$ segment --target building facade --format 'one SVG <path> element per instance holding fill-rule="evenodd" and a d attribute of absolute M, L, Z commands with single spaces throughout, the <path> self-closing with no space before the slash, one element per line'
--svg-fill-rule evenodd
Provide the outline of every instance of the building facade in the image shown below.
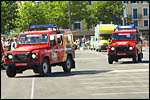
<path fill-rule="evenodd" d="M 122 0 L 124 9 L 123 14 L 123 21 L 122 25 L 129 25 L 134 24 L 139 30 L 142 34 L 143 38 L 149 38 L 149 1 L 123 1 Z M 82 36 L 88 36 L 88 37 L 92 35 L 94 35 L 94 30 L 91 29 L 91 31 L 88 35 L 84 33 L 87 33 L 85 32 L 81 32 L 86 30 L 86 26 L 84 22 L 85 21 L 77 21 L 79 22 L 75 22 L 72 26 L 72 28 L 74 32 L 75 35 L 76 33 L 76 37 L 77 37 L 79 33 L 80 38 Z M 87 6 L 92 7 L 92 3 L 95 1 L 88 1 L 89 3 L 89 5 Z"/>
<path fill-rule="evenodd" d="M 124 25 L 133 24 L 138 28 L 140 32 L 142 32 L 143 39 L 144 38 L 149 38 L 149 1 L 123 1 L 124 10 L 123 14 L 124 16 L 123 23 Z"/>

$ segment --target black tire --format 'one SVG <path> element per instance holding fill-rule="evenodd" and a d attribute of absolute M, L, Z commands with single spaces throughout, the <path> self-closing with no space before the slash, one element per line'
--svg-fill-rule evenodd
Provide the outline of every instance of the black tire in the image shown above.
<path fill-rule="evenodd" d="M 44 59 L 44 60 L 41 65 L 42 66 L 38 66 L 38 71 L 40 76 L 48 76 L 49 72 L 50 74 L 49 70 L 50 72 L 49 68 L 49 64 L 47 59 Z"/>
<path fill-rule="evenodd" d="M 8 66 L 6 69 L 6 73 L 8 77 L 15 77 L 16 75 L 16 71 L 14 67 L 12 66 Z"/>
<path fill-rule="evenodd" d="M 118 59 L 115 59 L 115 62 L 118 62 Z"/>
<path fill-rule="evenodd" d="M 98 52 L 98 49 L 95 50 Z"/>
<path fill-rule="evenodd" d="M 101 49 L 99 49 L 99 52 L 101 52 Z"/>
<path fill-rule="evenodd" d="M 68 56 L 66 61 L 64 62 L 62 68 L 63 66 L 63 71 L 68 73 L 71 72 L 71 69 L 73 65 L 73 62 L 70 56 Z"/>
<path fill-rule="evenodd" d="M 132 56 L 134 57 L 132 58 L 134 63 L 138 63 L 139 59 L 138 53 L 137 51 L 136 55 Z"/>
<path fill-rule="evenodd" d="M 142 62 L 142 59 L 139 53 L 138 55 L 138 62 Z"/>
<path fill-rule="evenodd" d="M 34 73 L 40 73 L 38 71 L 38 67 L 34 67 L 33 70 Z"/>
<path fill-rule="evenodd" d="M 113 64 L 113 61 L 111 56 L 108 56 L 108 62 L 109 64 Z"/>

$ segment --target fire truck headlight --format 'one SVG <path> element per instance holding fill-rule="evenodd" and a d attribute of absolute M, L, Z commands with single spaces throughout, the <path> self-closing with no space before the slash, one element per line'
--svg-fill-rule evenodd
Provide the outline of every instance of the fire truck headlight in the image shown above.
<path fill-rule="evenodd" d="M 35 59 L 36 58 L 36 54 L 32 54 L 32 58 Z"/>
<path fill-rule="evenodd" d="M 9 56 L 8 54 L 8 58 L 11 59 L 14 57 L 10 54 Z"/>
<path fill-rule="evenodd" d="M 111 50 L 114 51 L 116 49 L 113 47 L 111 47 Z"/>
<path fill-rule="evenodd" d="M 133 50 L 134 47 L 129 47 L 129 50 Z"/>

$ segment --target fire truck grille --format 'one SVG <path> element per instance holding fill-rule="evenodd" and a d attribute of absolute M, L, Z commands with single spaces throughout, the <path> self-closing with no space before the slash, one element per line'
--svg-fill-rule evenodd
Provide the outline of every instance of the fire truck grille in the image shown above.
<path fill-rule="evenodd" d="M 116 52 L 119 53 L 126 53 L 128 51 L 128 47 L 127 46 L 124 46 L 120 47 L 116 47 Z"/>
<path fill-rule="evenodd" d="M 15 54 L 13 57 L 13 61 L 18 62 L 24 62 L 29 61 L 29 56 L 25 54 Z"/>

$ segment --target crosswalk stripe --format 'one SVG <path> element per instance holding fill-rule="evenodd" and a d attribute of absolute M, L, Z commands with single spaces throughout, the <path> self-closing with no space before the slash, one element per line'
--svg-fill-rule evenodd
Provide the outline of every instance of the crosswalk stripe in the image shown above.
<path fill-rule="evenodd" d="M 95 94 L 91 94 L 94 95 L 115 95 L 118 94 L 116 95 L 123 94 L 146 94 L 150 92 L 128 92 L 126 93 L 107 93 Z"/>

